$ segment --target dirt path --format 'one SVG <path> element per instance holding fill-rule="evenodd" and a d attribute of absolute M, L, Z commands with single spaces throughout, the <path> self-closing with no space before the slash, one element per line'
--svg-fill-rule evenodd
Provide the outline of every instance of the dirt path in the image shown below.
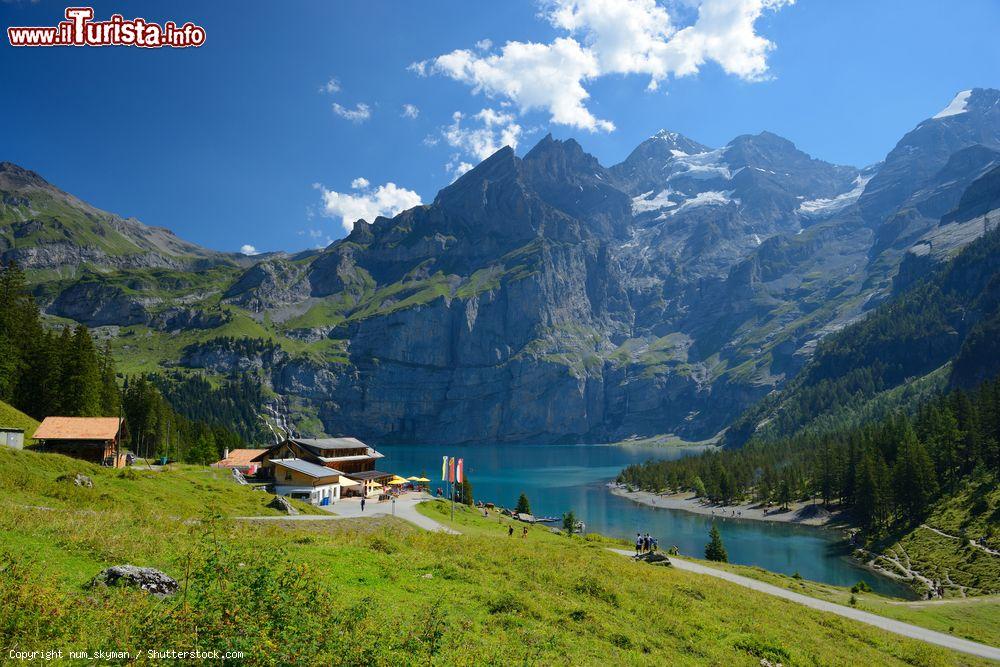
<path fill-rule="evenodd" d="M 795 602 L 814 609 L 834 614 L 864 623 L 903 636 L 923 641 L 957 651 L 993 660 L 1000 661 L 1000 648 L 956 637 L 849 607 L 814 598 L 747 577 L 709 567 L 695 562 L 672 556 L 670 559 L 673 566 L 678 569 L 718 578 L 767 594 Z M 609 549 L 614 552 L 624 556 L 633 557 L 633 552 L 622 549 Z"/>
<path fill-rule="evenodd" d="M 962 540 L 960 536 L 951 535 L 926 524 L 921 524 L 920 527 L 931 531 L 945 538 L 955 540 Z M 1000 551 L 996 551 L 978 543 L 969 538 L 968 542 L 971 547 L 976 548 L 989 554 L 995 556 L 1000 556 Z"/>

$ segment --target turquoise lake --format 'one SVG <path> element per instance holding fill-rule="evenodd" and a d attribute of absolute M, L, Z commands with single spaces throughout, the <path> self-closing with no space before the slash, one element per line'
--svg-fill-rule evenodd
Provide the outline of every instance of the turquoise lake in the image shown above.
<path fill-rule="evenodd" d="M 440 485 L 442 456 L 462 457 L 475 499 L 513 507 L 522 491 L 528 495 L 534 515 L 555 517 L 571 509 L 587 525 L 587 531 L 631 539 L 640 531 L 656 536 L 662 549 L 676 544 L 682 554 L 702 557 L 712 518 L 678 510 L 653 508 L 613 495 L 606 486 L 625 465 L 652 459 L 672 459 L 696 453 L 699 449 L 604 445 L 511 445 L 483 446 L 388 445 L 377 448 L 387 456 L 379 468 L 405 476 L 422 475 L 431 479 L 432 492 Z M 726 518 L 717 518 L 730 561 L 790 575 L 797 572 L 806 579 L 847 587 L 863 579 L 879 593 L 912 598 L 909 589 L 889 579 L 872 574 L 854 562 L 838 530 Z"/>

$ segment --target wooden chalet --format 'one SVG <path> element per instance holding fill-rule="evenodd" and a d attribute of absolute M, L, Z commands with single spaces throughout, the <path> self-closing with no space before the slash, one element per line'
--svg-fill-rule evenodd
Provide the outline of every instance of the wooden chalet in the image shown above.
<path fill-rule="evenodd" d="M 110 467 L 124 467 L 126 458 L 119 446 L 121 439 L 125 437 L 125 420 L 117 417 L 45 417 L 33 436 L 39 444 L 34 450 L 39 451 L 57 453 Z"/>
<path fill-rule="evenodd" d="M 331 468 L 348 478 L 361 484 L 351 491 L 369 495 L 388 483 L 395 475 L 375 469 L 378 462 L 384 455 L 353 437 L 317 439 L 290 438 L 269 449 L 260 459 L 265 470 L 273 478 L 273 465 L 277 460 L 298 459 L 314 464 Z"/>

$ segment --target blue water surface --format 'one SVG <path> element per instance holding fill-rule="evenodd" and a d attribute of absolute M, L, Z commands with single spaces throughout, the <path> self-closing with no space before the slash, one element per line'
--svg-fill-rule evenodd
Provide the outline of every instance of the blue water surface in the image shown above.
<path fill-rule="evenodd" d="M 558 516 L 571 509 L 586 525 L 587 531 L 633 540 L 637 531 L 656 536 L 662 549 L 676 544 L 682 553 L 702 557 L 712 518 L 683 511 L 649 507 L 612 494 L 606 486 L 627 465 L 652 459 L 673 459 L 699 452 L 699 448 L 600 445 L 503 445 L 464 446 L 392 445 L 378 448 L 387 458 L 378 467 L 404 476 L 421 475 L 430 478 L 432 492 L 440 485 L 442 456 L 462 457 L 475 499 L 513 507 L 522 491 L 527 494 L 535 516 Z M 803 578 L 846 587 L 863 579 L 879 593 L 907 597 L 913 596 L 907 587 L 858 566 L 851 558 L 840 532 L 832 529 L 716 517 L 731 563 L 756 566 L 788 575 L 798 572 Z"/>

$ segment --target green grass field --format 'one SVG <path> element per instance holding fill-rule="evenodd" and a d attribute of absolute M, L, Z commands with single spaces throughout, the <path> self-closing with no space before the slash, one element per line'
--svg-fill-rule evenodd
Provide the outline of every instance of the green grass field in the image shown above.
<path fill-rule="evenodd" d="M 926 665 L 985 664 L 977 660 L 705 577 L 630 561 L 606 550 L 617 542 L 597 537 L 569 538 L 535 526 L 526 537 L 508 538 L 503 522 L 460 508 L 455 523 L 463 535 L 424 532 L 395 519 L 251 523 L 232 520 L 233 514 L 263 514 L 261 494 L 228 482 L 207 469 L 189 467 L 123 476 L 62 457 L 29 452 L 0 452 L 0 651 L 48 648 L 103 650 L 189 649 L 245 651 L 241 664 L 347 664 L 351 665 L 496 664 L 761 665 L 761 658 L 785 665 Z M 90 590 L 85 585 L 102 567 L 126 562 L 160 568 L 181 582 L 182 593 L 162 601 L 130 590 Z M 80 489 L 57 479 L 78 469 L 94 475 L 94 489 Z M 438 500 L 420 507 L 428 516 L 447 522 L 448 506 Z"/>
<path fill-rule="evenodd" d="M 1000 596 L 986 596 L 925 601 L 908 601 L 882 596 L 872 592 L 852 593 L 849 588 L 834 586 L 767 571 L 761 568 L 736 565 L 703 562 L 707 565 L 759 580 L 803 594 L 837 603 L 960 637 L 1000 647 Z M 851 604 L 852 596 L 856 602 Z"/>
<path fill-rule="evenodd" d="M 25 444 L 28 444 L 35 430 L 37 429 L 39 422 L 27 415 L 4 402 L 0 400 L 0 427 L 10 427 L 21 428 L 25 430 Z"/>

